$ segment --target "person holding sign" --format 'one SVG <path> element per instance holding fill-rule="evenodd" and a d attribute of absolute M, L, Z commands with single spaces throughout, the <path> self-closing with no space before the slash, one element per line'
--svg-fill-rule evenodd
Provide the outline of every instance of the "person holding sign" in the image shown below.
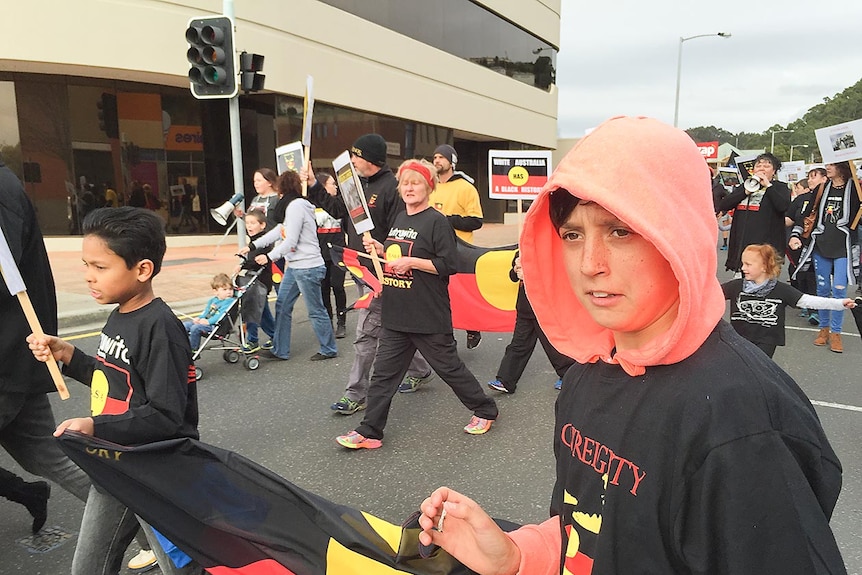
<path fill-rule="evenodd" d="M 816 218 L 810 236 L 810 241 L 800 257 L 797 273 L 806 262 L 813 261 L 816 279 L 816 295 L 822 297 L 845 298 L 848 285 L 856 282 L 859 257 L 856 219 L 860 206 L 859 195 L 855 188 L 848 162 L 825 165 L 828 180 L 819 202 L 815 202 Z M 832 352 L 843 353 L 842 334 L 844 311 L 820 310 L 818 313 L 820 331 L 812 343 L 817 346 L 828 346 Z M 793 228 L 788 245 L 791 249 L 799 249 L 802 245 L 804 217 L 800 217 Z"/>
<path fill-rule="evenodd" d="M 4 319 L 0 334 L 0 406 L 0 444 L 18 464 L 28 472 L 51 480 L 82 501 L 86 501 L 90 486 L 89 477 L 62 453 L 52 436 L 56 424 L 47 393 L 57 391 L 48 369 L 29 352 L 26 338 L 32 330 L 15 295 L 11 295 L 5 280 L 0 279 L 0 317 Z M 0 231 L 9 247 L 12 260 L 8 265 L 19 264 L 21 275 L 43 331 L 57 334 L 57 306 L 53 276 L 34 208 L 21 183 L 11 170 L 0 161 Z"/>
<path fill-rule="evenodd" d="M 471 179 L 462 172 L 454 170 L 458 159 L 455 149 L 451 145 L 443 144 L 434 149 L 433 162 L 439 182 L 430 199 L 430 205 L 445 215 L 454 229 L 457 236 L 469 244 L 473 244 L 473 232 L 483 226 L 483 215 L 479 194 Z M 467 330 L 467 349 L 472 349 L 478 346 L 481 341 L 481 332 Z"/>
<path fill-rule="evenodd" d="M 426 161 L 408 160 L 398 170 L 399 190 L 407 208 L 397 214 L 384 243 L 369 238 L 365 244 L 368 252 L 385 258 L 382 300 L 382 330 L 368 394 L 368 407 L 362 422 L 355 430 L 336 438 L 337 443 L 349 449 L 372 449 L 381 447 L 392 399 L 417 349 L 427 359 L 437 374 L 450 386 L 464 406 L 473 412 L 472 418 L 463 429 L 466 433 L 477 435 L 486 433 L 498 416 L 496 402 L 484 393 L 478 381 L 459 357 L 453 333 L 451 309 L 448 291 L 449 276 L 457 270 L 456 242 L 453 231 L 445 217 L 430 207 L 429 198 L 436 184 L 433 166 Z"/>
<path fill-rule="evenodd" d="M 386 163 L 386 141 L 378 134 L 371 133 L 359 137 L 350 148 L 350 159 L 353 167 L 360 177 L 369 212 L 374 226 L 370 233 L 372 238 L 379 242 L 383 242 L 396 215 L 404 210 L 404 203 L 398 194 L 396 177 Z M 379 298 L 373 298 L 368 307 L 359 310 L 354 345 L 355 355 L 343 396 L 330 406 L 336 414 L 349 415 L 365 409 L 370 373 L 377 351 L 381 328 L 381 303 Z M 336 218 L 346 221 L 347 247 L 364 253 L 362 234 L 357 232 L 354 222 L 350 217 L 350 207 L 345 202 L 344 189 L 338 197 L 329 195 L 310 167 L 301 173 L 308 178 L 308 199 Z M 431 368 L 418 352 L 406 372 L 405 381 L 414 390 L 433 375 Z"/>

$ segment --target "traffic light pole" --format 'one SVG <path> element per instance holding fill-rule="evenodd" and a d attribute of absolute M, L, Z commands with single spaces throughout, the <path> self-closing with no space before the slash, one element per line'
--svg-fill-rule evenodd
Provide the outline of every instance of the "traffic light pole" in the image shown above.
<path fill-rule="evenodd" d="M 239 101 L 238 94 L 228 100 L 232 165 L 234 182 L 234 193 L 244 193 L 240 122 Z M 237 218 L 236 222 L 238 247 L 242 248 L 246 246 L 246 230 L 243 218 Z M 233 21 L 234 15 L 234 5 L 233 0 L 223 0 L 223 14 Z M 237 206 L 245 214 L 245 202 L 244 197 Z M 231 54 L 230 58 L 235 58 L 235 54 Z"/>

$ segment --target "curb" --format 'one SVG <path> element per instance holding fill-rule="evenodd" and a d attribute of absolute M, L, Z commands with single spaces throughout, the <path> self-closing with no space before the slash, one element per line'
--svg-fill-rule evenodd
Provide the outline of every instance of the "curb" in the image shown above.
<path fill-rule="evenodd" d="M 61 336 L 88 331 L 100 330 L 110 314 L 117 306 L 100 306 L 96 308 L 59 313 L 58 318 L 59 335 Z M 205 297 L 177 302 L 166 302 L 178 317 L 182 320 L 184 315 L 191 315 L 195 316 L 201 312 L 209 298 Z"/>

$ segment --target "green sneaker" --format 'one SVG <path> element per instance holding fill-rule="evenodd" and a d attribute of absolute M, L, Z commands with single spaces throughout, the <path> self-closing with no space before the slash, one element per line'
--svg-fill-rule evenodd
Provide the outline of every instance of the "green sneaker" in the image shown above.
<path fill-rule="evenodd" d="M 354 401 L 346 397 L 342 397 L 340 400 L 332 404 L 330 408 L 337 413 L 344 415 L 350 415 L 366 408 L 365 404 Z"/>
<path fill-rule="evenodd" d="M 423 377 L 406 376 L 398 388 L 398 392 L 403 393 L 411 393 L 417 391 L 417 389 L 431 379 L 433 375 L 433 372 L 429 372 L 429 374 Z"/>

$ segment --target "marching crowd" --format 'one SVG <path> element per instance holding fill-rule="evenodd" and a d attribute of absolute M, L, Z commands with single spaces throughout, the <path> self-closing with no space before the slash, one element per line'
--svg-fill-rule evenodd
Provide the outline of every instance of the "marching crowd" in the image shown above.
<path fill-rule="evenodd" d="M 583 139 L 561 162 L 528 213 L 510 276 L 519 284 L 516 327 L 494 379 L 485 386 L 500 393 L 514 393 L 536 341 L 540 341 L 558 377 L 554 448 L 557 474 L 548 521 L 506 533 L 471 498 L 442 486 L 421 503 L 421 544 L 443 548 L 469 568 L 481 574 L 588 573 L 845 573 L 829 522 L 841 486 L 841 466 L 805 393 L 769 358 L 783 341 L 785 306 L 819 310 L 815 343 L 840 354 L 843 310 L 855 305 L 845 294 L 859 273 L 856 229 L 859 200 L 847 166 L 831 164 L 808 172 L 809 190 L 792 199 L 787 185 L 774 179 L 781 163 L 769 153 L 756 158 L 753 181 L 711 201 L 709 171 L 692 140 L 683 132 L 647 118 L 613 118 Z M 360 423 L 334 440 L 346 449 L 380 449 L 393 395 L 416 390 L 434 374 L 448 385 L 471 414 L 463 432 L 483 436 L 499 418 L 499 407 L 460 358 L 453 332 L 447 280 L 456 270 L 456 234 L 466 239 L 483 224 L 478 193 L 467 176 L 456 171 L 457 151 L 445 144 L 436 148 L 432 161 L 406 160 L 393 172 L 386 162 L 386 142 L 378 134 L 365 134 L 351 145 L 351 162 L 361 178 L 374 230 L 359 234 L 332 176 L 306 168 L 277 175 L 265 167 L 254 172 L 255 198 L 243 213 L 250 241 L 235 275 L 260 272 L 257 289 L 248 291 L 245 350 L 276 360 L 290 359 L 293 307 L 301 294 L 320 348 L 309 360 L 324 361 L 338 356 L 337 340 L 346 337 L 344 275 L 327 248 L 340 242 L 382 263 L 385 289 L 358 313 L 353 360 L 342 396 L 330 408 L 340 415 L 364 412 Z M 155 529 L 96 486 L 61 453 L 51 437 L 69 430 L 129 445 L 198 435 L 197 391 L 191 350 L 223 317 L 231 294 L 222 276 L 211 282 L 216 295 L 201 316 L 183 325 L 151 288 L 166 249 L 163 223 L 147 209 L 123 207 L 93 210 L 82 222 L 85 280 L 97 302 L 117 305 L 104 326 L 97 359 L 57 337 L 51 283 L 38 304 L 47 335 L 32 334 L 13 298 L 3 298 L 3 353 L 21 365 L 0 367 L 0 443 L 29 472 L 45 477 L 87 501 L 71 573 L 118 573 L 126 547 L 136 535 L 166 573 L 200 573 L 194 561 L 178 568 L 165 553 Z M 32 206 L 10 172 L 0 164 L 0 219 L 16 260 L 28 259 L 44 271 L 48 263 Z M 92 415 L 55 423 L 46 395 L 52 386 L 39 362 L 59 360 L 66 374 L 92 387 Z M 741 276 L 721 286 L 716 279 L 717 217 L 732 210 L 726 267 Z M 34 532 L 44 523 L 45 486 L 22 488 L 0 474 L 34 516 Z M 267 303 L 273 262 L 285 261 L 273 315 Z M 792 266 L 791 286 L 777 280 L 784 260 Z M 674 172 L 655 176 L 656 161 L 675 165 Z M 466 349 L 480 345 L 481 332 L 467 332 Z M 723 321 L 726 299 L 731 301 L 731 325 Z M 670 212 L 687 226 L 666 226 Z"/>

